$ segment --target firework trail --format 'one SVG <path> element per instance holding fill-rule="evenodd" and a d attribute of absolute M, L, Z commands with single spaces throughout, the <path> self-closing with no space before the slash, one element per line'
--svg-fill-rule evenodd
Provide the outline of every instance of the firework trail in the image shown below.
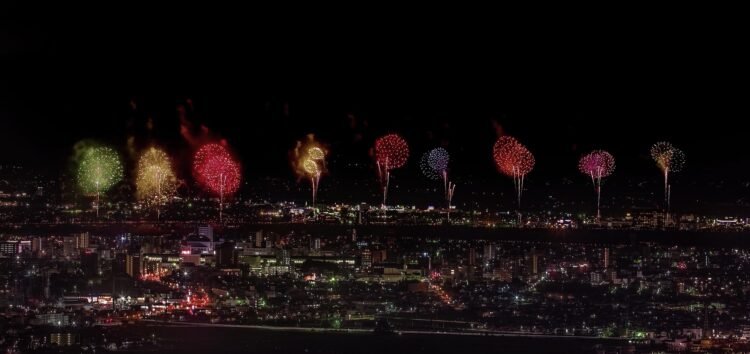
<path fill-rule="evenodd" d="M 160 206 L 166 203 L 176 192 L 177 181 L 172 167 L 171 160 L 163 150 L 152 147 L 142 153 L 137 165 L 136 188 L 136 198 L 154 206 L 157 212 L 157 220 L 160 220 Z"/>
<path fill-rule="evenodd" d="M 658 167 L 662 171 L 664 178 L 664 195 L 667 213 L 669 214 L 671 198 L 671 186 L 669 183 L 669 174 L 672 172 L 677 172 L 681 171 L 685 163 L 685 155 L 682 150 L 678 149 L 668 142 L 657 142 L 652 146 L 650 151 L 652 159 L 655 161 Z"/>
<path fill-rule="evenodd" d="M 448 167 L 450 160 L 450 156 L 447 150 L 439 147 L 431 150 L 424 154 L 420 162 L 420 167 L 424 175 L 429 178 L 435 180 L 442 179 L 444 187 L 444 196 L 446 200 L 448 211 L 448 219 L 450 211 L 452 198 L 455 190 L 455 184 L 449 181 L 448 176 Z"/>
<path fill-rule="evenodd" d="M 316 141 L 313 134 L 308 134 L 306 142 L 298 141 L 293 153 L 292 160 L 292 166 L 296 174 L 300 177 L 308 178 L 310 180 L 312 192 L 312 202 L 313 208 L 315 207 L 318 193 L 319 185 L 321 177 L 326 170 L 326 159 L 327 151 L 322 148 L 320 143 Z"/>
<path fill-rule="evenodd" d="M 383 193 L 383 201 L 382 206 L 385 211 L 390 176 L 391 169 L 399 168 L 405 165 L 409 155 L 409 148 L 407 142 L 400 136 L 396 134 L 390 134 L 378 138 L 375 142 L 374 151 L 378 172 L 382 187 Z"/>
<path fill-rule="evenodd" d="M 86 148 L 80 152 L 80 159 L 78 169 L 78 180 L 79 186 L 85 194 L 96 195 L 96 204 L 95 206 L 97 218 L 99 214 L 100 198 L 100 193 L 105 192 L 123 178 L 123 170 L 119 155 L 112 149 L 108 147 L 99 146 Z"/>
<path fill-rule="evenodd" d="M 609 152 L 602 150 L 595 150 L 580 159 L 578 167 L 581 173 L 591 177 L 597 196 L 597 220 L 600 220 L 600 202 L 602 178 L 609 176 L 614 172 L 615 166 L 615 159 Z"/>
<path fill-rule="evenodd" d="M 224 146 L 214 143 L 210 143 L 203 146 L 195 153 L 193 167 L 193 172 L 197 182 L 209 192 L 219 196 L 220 200 L 219 209 L 220 222 L 223 222 L 223 201 L 225 195 L 230 195 L 236 192 L 239 188 L 241 177 L 241 173 L 239 164 Z"/>
<path fill-rule="evenodd" d="M 496 165 L 501 173 L 513 178 L 514 186 L 516 190 L 518 207 L 520 210 L 522 193 L 524 189 L 524 181 L 525 177 L 533 168 L 535 164 L 535 160 L 533 154 L 523 145 L 514 138 L 509 136 L 502 136 L 496 142 L 493 148 L 493 155 Z"/>

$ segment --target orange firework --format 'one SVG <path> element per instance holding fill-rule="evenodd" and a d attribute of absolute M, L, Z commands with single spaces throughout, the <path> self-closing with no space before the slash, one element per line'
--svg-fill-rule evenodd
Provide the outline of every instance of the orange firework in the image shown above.
<path fill-rule="evenodd" d="M 304 177 L 309 179 L 311 183 L 312 195 L 312 205 L 315 206 L 317 198 L 319 182 L 322 175 L 326 169 L 326 161 L 327 151 L 323 148 L 321 143 L 317 142 L 313 134 L 309 134 L 305 142 L 298 141 L 293 153 L 292 160 L 292 165 L 295 172 L 299 177 Z"/>

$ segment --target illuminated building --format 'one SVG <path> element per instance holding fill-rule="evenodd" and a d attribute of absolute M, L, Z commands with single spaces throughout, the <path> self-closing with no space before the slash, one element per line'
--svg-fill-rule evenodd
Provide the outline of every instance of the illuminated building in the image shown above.
<path fill-rule="evenodd" d="M 18 253 L 19 253 L 18 241 L 4 241 L 0 243 L 0 254 L 7 255 L 14 255 Z"/>
<path fill-rule="evenodd" d="M 540 267 L 539 263 L 540 255 L 535 249 L 531 249 L 528 253 L 525 258 L 526 263 L 525 266 L 525 275 L 532 276 L 539 274 Z"/>
<path fill-rule="evenodd" d="M 255 233 L 254 241 L 255 245 L 255 248 L 263 248 L 263 232 L 264 231 L 260 230 Z"/>
<path fill-rule="evenodd" d="M 605 268 L 609 268 L 610 264 L 610 249 L 607 247 L 605 247 L 603 253 L 603 267 Z"/>
<path fill-rule="evenodd" d="M 43 249 L 43 238 L 41 237 L 33 237 L 31 241 L 31 248 L 32 252 L 37 253 L 41 252 Z"/>
<path fill-rule="evenodd" d="M 387 259 L 387 255 L 386 250 L 375 250 L 370 252 L 372 252 L 372 262 L 373 264 L 382 263 L 386 261 Z"/>
<path fill-rule="evenodd" d="M 320 238 L 315 238 L 313 242 L 313 247 L 311 247 L 315 250 L 320 250 L 321 246 L 321 242 Z"/>
<path fill-rule="evenodd" d="M 72 257 L 76 255 L 78 247 L 79 238 L 76 236 L 65 236 L 63 239 L 63 257 Z"/>
<path fill-rule="evenodd" d="M 361 263 L 362 269 L 367 270 L 371 269 L 373 261 L 372 258 L 372 253 L 369 249 L 365 249 L 362 251 L 361 258 Z"/>
<path fill-rule="evenodd" d="M 212 226 L 208 225 L 204 225 L 206 226 L 202 226 L 198 227 L 198 236 L 206 237 L 209 240 L 208 249 L 207 251 L 209 252 L 213 251 L 213 246 L 214 248 L 213 242 L 214 238 L 213 237 L 213 230 Z"/>
<path fill-rule="evenodd" d="M 75 344 L 75 338 L 74 334 L 70 333 L 51 333 L 50 336 L 50 343 L 55 345 L 62 346 L 71 346 Z"/>
<path fill-rule="evenodd" d="M 488 244 L 484 246 L 484 255 L 483 260 L 485 264 L 489 265 L 489 263 L 495 260 L 495 246 L 492 244 Z"/>
<path fill-rule="evenodd" d="M 35 316 L 31 323 L 35 325 L 61 326 L 66 326 L 69 324 L 69 320 L 68 316 L 62 313 L 46 313 L 44 314 L 39 314 Z"/>
<path fill-rule="evenodd" d="M 290 255 L 288 250 L 284 249 L 279 249 L 277 252 L 277 261 L 279 265 L 285 266 L 289 266 L 291 263 Z"/>
<path fill-rule="evenodd" d="M 78 233 L 78 237 L 77 248 L 81 249 L 88 248 L 89 246 L 89 234 L 88 232 L 84 232 L 79 234 Z"/>
<path fill-rule="evenodd" d="M 139 255 L 134 255 L 128 254 L 126 257 L 126 273 L 131 277 L 136 278 L 140 277 L 141 273 L 141 263 Z"/>
<path fill-rule="evenodd" d="M 142 267 L 141 274 L 146 278 L 161 276 L 179 268 L 181 262 L 181 258 L 179 254 L 143 254 L 141 262 Z"/>

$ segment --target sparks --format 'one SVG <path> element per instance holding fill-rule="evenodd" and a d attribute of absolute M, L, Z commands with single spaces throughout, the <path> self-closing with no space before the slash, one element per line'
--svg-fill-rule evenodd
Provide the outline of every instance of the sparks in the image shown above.
<path fill-rule="evenodd" d="M 220 197 L 219 211 L 220 221 L 223 221 L 223 202 L 225 195 L 230 195 L 236 192 L 239 188 L 241 177 L 241 173 L 239 164 L 224 146 L 215 143 L 211 143 L 203 146 L 196 152 L 193 165 L 193 172 L 197 182 L 204 188 L 211 193 Z"/>
<path fill-rule="evenodd" d="M 495 143 L 493 149 L 493 156 L 497 167 L 499 171 L 507 176 L 512 177 L 516 191 L 518 207 L 520 210 L 522 193 L 524 189 L 524 181 L 525 177 L 533 168 L 535 164 L 535 160 L 533 154 L 523 145 L 514 138 L 509 136 L 502 136 Z"/>
<path fill-rule="evenodd" d="M 399 168 L 405 165 L 409 155 L 409 148 L 407 142 L 400 136 L 396 134 L 389 134 L 378 138 L 375 142 L 374 151 L 378 172 L 382 187 L 383 193 L 383 209 L 385 209 L 390 178 L 390 170 Z"/>
<path fill-rule="evenodd" d="M 683 151 L 673 146 L 671 143 L 662 141 L 656 143 L 652 146 L 650 151 L 652 158 L 656 163 L 658 168 L 662 171 L 664 179 L 664 196 L 666 207 L 666 213 L 668 216 L 671 206 L 671 186 L 669 183 L 669 173 L 681 171 L 685 163 L 685 155 Z"/>
<path fill-rule="evenodd" d="M 326 160 L 327 152 L 315 138 L 313 134 L 308 134 L 306 141 L 298 141 L 296 146 L 292 153 L 292 166 L 296 174 L 301 178 L 306 178 L 310 180 L 312 193 L 312 204 L 315 208 L 318 193 L 319 185 L 321 177 L 326 170 Z"/>
<path fill-rule="evenodd" d="M 147 204 L 153 206 L 157 212 L 157 220 L 160 216 L 160 207 L 167 202 L 175 194 L 177 182 L 172 166 L 171 162 L 167 154 L 162 150 L 152 147 L 143 152 L 138 162 L 136 182 L 136 197 Z"/>
<path fill-rule="evenodd" d="M 99 215 L 100 193 L 105 192 L 117 183 L 123 178 L 123 170 L 119 155 L 110 147 L 90 147 L 84 150 L 78 169 L 78 182 L 81 189 L 85 194 L 96 195 L 96 203 L 95 207 L 97 216 Z"/>
<path fill-rule="evenodd" d="M 450 212 L 452 199 L 455 189 L 455 183 L 448 180 L 448 167 L 450 160 L 450 155 L 446 149 L 438 147 L 426 152 L 422 157 L 420 164 L 420 168 L 425 176 L 435 180 L 442 179 L 444 187 L 444 196 L 446 200 L 448 213 L 447 211 L 448 218 L 450 221 Z"/>
<path fill-rule="evenodd" d="M 600 220 L 600 202 L 602 178 L 609 176 L 614 172 L 615 166 L 615 159 L 609 152 L 602 150 L 595 150 L 590 153 L 582 157 L 579 162 L 579 170 L 584 174 L 591 177 L 597 196 L 597 220 Z"/>

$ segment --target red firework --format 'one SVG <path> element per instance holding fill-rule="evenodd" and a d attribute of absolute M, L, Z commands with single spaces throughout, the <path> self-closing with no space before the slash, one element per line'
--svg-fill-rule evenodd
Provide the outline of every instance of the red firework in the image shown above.
<path fill-rule="evenodd" d="M 493 157 L 497 167 L 500 172 L 513 178 L 514 184 L 516 190 L 519 209 L 521 204 L 521 198 L 524 187 L 524 181 L 525 177 L 533 168 L 535 164 L 535 159 L 532 153 L 523 145 L 514 138 L 510 136 L 502 136 L 496 142 L 493 148 Z"/>
<path fill-rule="evenodd" d="M 389 134 L 379 138 L 375 142 L 374 152 L 381 184 L 383 188 L 383 208 L 385 208 L 390 177 L 390 170 L 401 167 L 405 165 L 409 155 L 409 148 L 407 142 L 400 136 L 396 134 Z"/>
<path fill-rule="evenodd" d="M 234 194 L 238 189 L 240 184 L 241 174 L 239 164 L 231 155 L 225 147 L 219 144 L 211 143 L 203 146 L 196 152 L 193 165 L 193 172 L 198 184 L 211 193 L 220 197 L 219 203 L 219 213 L 220 221 L 223 221 L 223 204 L 224 196 Z"/>
<path fill-rule="evenodd" d="M 230 195 L 236 192 L 239 188 L 241 176 L 239 164 L 231 155 L 227 149 L 219 144 L 212 143 L 202 146 L 196 153 L 194 159 L 193 170 L 195 177 L 199 184 L 210 192 L 217 195 Z"/>
<path fill-rule="evenodd" d="M 407 142 L 400 136 L 396 134 L 390 134 L 379 138 L 375 142 L 375 157 L 379 165 L 382 169 L 389 170 L 402 167 L 407 161 L 409 154 L 409 148 Z"/>
<path fill-rule="evenodd" d="M 523 145 L 514 138 L 510 136 L 501 136 L 496 142 L 493 148 L 493 157 L 500 172 L 508 176 L 516 178 L 524 176 L 532 170 L 535 164 L 535 159 L 532 153 Z"/>

